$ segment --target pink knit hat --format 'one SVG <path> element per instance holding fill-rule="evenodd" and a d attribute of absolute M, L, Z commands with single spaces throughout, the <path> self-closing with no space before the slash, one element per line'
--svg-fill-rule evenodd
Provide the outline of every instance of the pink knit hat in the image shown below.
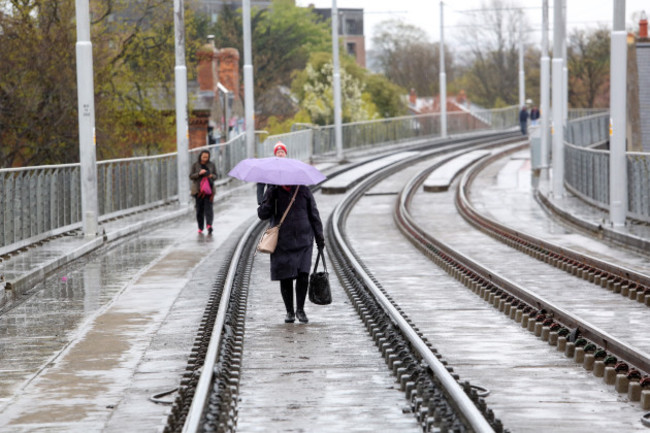
<path fill-rule="evenodd" d="M 282 142 L 278 142 L 274 147 L 274 151 L 273 152 L 275 156 L 280 149 L 284 150 L 285 154 L 287 153 L 287 149 L 286 147 Z"/>

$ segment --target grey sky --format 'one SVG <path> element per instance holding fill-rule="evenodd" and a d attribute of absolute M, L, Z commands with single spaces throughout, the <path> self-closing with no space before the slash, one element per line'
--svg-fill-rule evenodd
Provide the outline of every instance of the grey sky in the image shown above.
<path fill-rule="evenodd" d="M 371 40 L 375 26 L 385 20 L 392 18 L 400 18 L 425 30 L 432 41 L 439 41 L 439 0 L 337 0 L 337 8 L 363 8 L 367 49 L 372 49 Z M 567 18 L 569 31 L 574 28 L 597 27 L 600 23 L 611 27 L 613 8 L 613 0 L 567 0 Z M 488 4 L 487 0 L 457 0 L 445 2 L 445 42 L 452 44 L 471 30 L 463 25 L 468 13 L 463 11 L 481 8 L 482 4 Z M 531 25 L 530 41 L 539 41 L 541 37 L 541 10 L 542 0 L 513 0 L 513 3 L 522 7 Z M 637 27 L 639 23 L 633 23 L 631 15 L 644 9 L 650 14 L 650 0 L 626 0 L 626 22 L 629 27 Z M 331 0 L 296 0 L 297 5 L 304 6 L 313 4 L 317 7 L 330 8 L 332 4 Z M 553 16 L 552 12 L 553 0 L 549 0 L 551 26 Z"/>

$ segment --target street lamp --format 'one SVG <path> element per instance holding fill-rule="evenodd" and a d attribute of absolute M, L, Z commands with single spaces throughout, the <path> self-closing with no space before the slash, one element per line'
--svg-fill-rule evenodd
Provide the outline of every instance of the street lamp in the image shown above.
<path fill-rule="evenodd" d="M 184 20 L 184 11 L 183 0 L 174 0 L 175 53 L 175 100 L 177 143 L 178 200 L 181 206 L 187 206 L 189 203 L 189 162 L 188 107 L 187 84 L 187 71 L 185 63 L 185 43 Z"/>
<path fill-rule="evenodd" d="M 336 0 L 332 0 L 332 33 L 333 55 L 333 82 L 334 104 L 334 126 L 335 132 L 336 158 L 340 163 L 343 159 L 342 129 L 341 98 L 341 84 L 340 77 L 339 54 L 338 21 L 338 13 Z"/>
<path fill-rule="evenodd" d="M 84 235 L 88 237 L 95 237 L 98 232 L 98 213 L 96 153 L 95 124 L 94 93 L 92 45 L 90 38 L 90 17 L 88 0 L 75 0 L 77 33 L 76 54 L 78 109 L 79 143 L 80 155 L 80 170 L 82 205 L 82 223 Z"/>
<path fill-rule="evenodd" d="M 564 128 L 563 103 L 564 99 L 563 94 L 563 58 L 562 58 L 564 34 L 563 29 L 563 21 L 562 0 L 554 0 L 554 28 L 553 49 L 552 72 L 552 95 L 553 129 L 552 152 L 552 164 L 553 174 L 552 189 L 554 197 L 559 198 L 564 196 L 564 148 L 563 144 Z"/>
<path fill-rule="evenodd" d="M 441 122 L 441 138 L 447 138 L 447 127 L 446 86 L 445 60 L 444 57 L 444 33 L 443 10 L 444 4 L 441 0 L 440 5 L 440 48 L 439 52 L 440 66 L 439 78 L 440 92 L 440 108 L 441 112 L 440 116 Z"/>
<path fill-rule="evenodd" d="M 244 75 L 245 134 L 246 142 L 246 146 L 248 158 L 253 158 L 255 151 L 255 139 L 254 100 L 252 54 L 251 29 L 250 15 L 251 11 L 250 6 L 250 0 L 244 0 L 242 4 L 243 35 L 244 43 L 244 65 L 243 69 Z"/>
<path fill-rule="evenodd" d="M 625 0 L 614 0 L 614 12 L 613 27 L 611 35 L 610 90 L 610 153 L 609 157 L 610 173 L 610 220 L 613 226 L 625 226 L 627 207 L 627 180 L 626 157 L 626 126 L 627 122 L 626 111 L 627 36 L 625 29 Z"/>

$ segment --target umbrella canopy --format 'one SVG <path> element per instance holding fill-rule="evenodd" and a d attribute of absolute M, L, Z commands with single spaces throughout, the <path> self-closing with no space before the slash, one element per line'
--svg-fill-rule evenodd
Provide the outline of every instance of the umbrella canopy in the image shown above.
<path fill-rule="evenodd" d="M 248 182 L 254 182 L 278 185 L 309 185 L 316 184 L 326 179 L 326 176 L 314 167 L 301 161 L 289 158 L 270 157 L 257 159 L 251 158 L 240 161 L 227 175 Z"/>

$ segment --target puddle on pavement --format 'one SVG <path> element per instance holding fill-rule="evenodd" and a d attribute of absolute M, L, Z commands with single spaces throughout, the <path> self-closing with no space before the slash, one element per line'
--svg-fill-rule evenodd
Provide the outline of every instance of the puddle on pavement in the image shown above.
<path fill-rule="evenodd" d="M 49 359 L 69 342 L 79 325 L 105 306 L 148 264 L 157 258 L 163 249 L 175 241 L 171 238 L 150 238 L 132 239 L 106 250 L 93 253 L 69 266 L 63 268 L 35 287 L 24 301 L 0 315 L 0 366 L 0 397 L 0 402 L 11 396 L 16 387 L 33 374 Z"/>

